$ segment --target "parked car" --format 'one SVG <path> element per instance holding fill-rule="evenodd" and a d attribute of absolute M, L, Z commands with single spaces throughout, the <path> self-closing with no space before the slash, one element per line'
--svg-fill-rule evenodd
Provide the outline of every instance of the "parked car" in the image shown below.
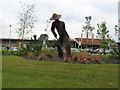
<path fill-rule="evenodd" d="M 94 53 L 94 49 L 90 48 L 88 48 L 83 51 L 90 53 Z"/>
<path fill-rule="evenodd" d="M 103 49 L 101 48 L 99 48 L 93 51 L 95 52 L 93 53 L 98 54 L 96 53 L 102 54 L 103 53 Z"/>
<path fill-rule="evenodd" d="M 71 51 L 79 52 L 80 51 L 76 48 L 71 48 Z"/>
<path fill-rule="evenodd" d="M 17 51 L 19 49 L 16 47 L 11 47 L 10 46 L 9 51 Z"/>
<path fill-rule="evenodd" d="M 109 50 L 104 51 L 107 53 L 115 53 L 113 49 L 109 49 Z"/>

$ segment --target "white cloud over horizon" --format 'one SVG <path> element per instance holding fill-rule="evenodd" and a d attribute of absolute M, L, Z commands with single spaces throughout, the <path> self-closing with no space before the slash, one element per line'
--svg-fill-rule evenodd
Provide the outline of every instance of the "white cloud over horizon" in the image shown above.
<path fill-rule="evenodd" d="M 72 39 L 79 37 L 80 37 L 82 29 L 82 25 L 84 25 L 86 15 L 87 16 L 92 16 L 91 25 L 95 27 L 97 30 L 96 24 L 106 21 L 108 29 L 110 30 L 110 34 L 113 38 L 117 40 L 117 37 L 114 36 L 114 27 L 117 23 L 118 25 L 118 2 L 119 0 L 80 0 L 41 0 L 1 0 L 0 3 L 0 28 L 1 34 L 0 32 L 0 37 L 7 38 L 9 38 L 9 25 L 12 25 L 12 37 L 10 38 L 17 38 L 16 30 L 18 26 L 19 18 L 18 12 L 20 11 L 20 3 L 18 2 L 35 3 L 36 5 L 36 12 L 35 14 L 38 20 L 38 22 L 36 22 L 35 27 L 33 30 L 33 34 L 37 34 L 37 36 L 41 36 L 39 35 L 46 32 L 44 30 L 46 27 L 46 21 L 51 17 L 53 13 L 57 13 L 62 14 L 62 16 L 60 20 L 64 21 L 66 25 L 66 29 Z M 55 39 L 50 31 L 50 25 L 47 33 L 49 34 L 50 39 Z M 95 30 L 94 32 L 96 32 Z"/>

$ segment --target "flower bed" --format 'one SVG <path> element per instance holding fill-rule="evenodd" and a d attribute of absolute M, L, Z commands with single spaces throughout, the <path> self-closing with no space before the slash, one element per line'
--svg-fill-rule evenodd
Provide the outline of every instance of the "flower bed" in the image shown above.
<path fill-rule="evenodd" d="M 21 52 L 23 51 L 2 51 L 2 54 L 5 55 L 16 55 L 24 57 L 31 60 L 35 60 L 40 61 L 42 60 L 47 61 L 51 61 L 64 62 L 73 63 L 88 64 L 104 64 L 108 63 L 117 64 L 119 63 L 119 60 L 117 60 L 117 55 L 115 54 L 113 54 L 101 55 L 102 54 L 98 55 L 94 54 L 80 53 L 81 52 L 77 53 L 76 52 L 71 54 L 73 55 L 70 57 L 65 57 L 62 59 L 58 58 L 57 53 L 57 51 L 56 50 L 44 49 L 37 55 L 35 55 L 34 52 L 30 51 L 29 52 L 27 51 Z"/>

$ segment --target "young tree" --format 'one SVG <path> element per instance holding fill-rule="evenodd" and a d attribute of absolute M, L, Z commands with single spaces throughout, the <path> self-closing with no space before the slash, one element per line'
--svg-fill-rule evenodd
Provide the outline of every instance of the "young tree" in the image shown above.
<path fill-rule="evenodd" d="M 106 54 L 106 52 L 105 52 L 107 47 L 108 50 L 109 46 L 109 41 L 110 43 L 109 39 L 110 40 L 109 30 L 107 30 L 106 23 L 104 22 L 100 23 L 102 24 L 97 24 L 98 28 L 97 32 L 97 36 L 100 40 L 101 38 L 101 45 L 103 49 L 103 53 Z"/>
<path fill-rule="evenodd" d="M 23 39 L 27 38 L 28 37 L 29 37 L 32 32 L 32 30 L 34 27 L 34 23 L 37 21 L 35 15 L 34 14 L 35 8 L 35 4 L 29 4 L 31 5 L 23 4 L 22 3 L 21 9 L 22 9 L 19 13 L 20 16 L 19 21 L 19 26 L 17 32 L 19 37 L 22 41 L 22 46 L 23 44 Z"/>
<path fill-rule="evenodd" d="M 85 23 L 87 24 L 84 26 L 83 27 L 83 32 L 85 32 L 87 38 L 86 47 L 87 49 L 89 35 L 92 34 L 92 33 L 95 28 L 90 25 L 90 22 L 92 18 L 91 16 L 87 16 L 89 17 L 85 17 L 86 21 Z"/>
<path fill-rule="evenodd" d="M 117 42 L 118 46 L 118 53 L 119 57 L 118 57 L 120 61 L 120 53 L 119 55 L 120 51 L 120 41 L 119 43 L 120 39 L 120 35 L 119 37 L 120 32 L 120 28 L 116 25 L 115 26 L 115 35 L 118 36 L 118 44 Z"/>
<path fill-rule="evenodd" d="M 115 28 L 115 35 L 119 34 L 118 33 L 118 26 L 116 24 L 114 30 Z"/>
<path fill-rule="evenodd" d="M 120 34 L 118 25 L 115 25 L 115 29 L 114 27 L 115 31 L 115 36 L 118 36 L 118 44 L 120 40 L 119 32 Z M 120 44 L 119 47 L 120 49 Z"/>
<path fill-rule="evenodd" d="M 51 22 L 51 20 L 47 20 L 47 22 L 45 30 L 47 32 L 50 24 Z"/>

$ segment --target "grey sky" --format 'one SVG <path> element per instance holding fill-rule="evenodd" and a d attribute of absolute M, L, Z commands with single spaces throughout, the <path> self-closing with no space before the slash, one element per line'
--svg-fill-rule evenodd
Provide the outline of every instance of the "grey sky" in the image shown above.
<path fill-rule="evenodd" d="M 37 34 L 37 36 L 38 36 L 43 33 L 47 33 L 43 30 L 46 28 L 46 21 L 51 17 L 53 13 L 57 13 L 62 14 L 62 16 L 60 20 L 64 21 L 66 25 L 66 29 L 68 33 L 72 39 L 79 37 L 80 37 L 82 29 L 82 25 L 84 25 L 86 15 L 87 16 L 92 16 L 91 25 L 95 27 L 95 31 L 94 31 L 96 34 L 96 28 L 97 30 L 96 24 L 100 23 L 105 21 L 107 24 L 107 26 L 110 31 L 110 34 L 114 40 L 115 39 L 118 38 L 114 36 L 114 27 L 117 23 L 118 15 L 118 1 L 120 0 L 58 0 L 60 1 L 56 0 L 1 0 L 0 3 L 0 28 L 1 34 L 0 32 L 0 37 L 7 38 L 9 38 L 9 26 L 11 23 L 12 27 L 12 38 L 17 38 L 16 30 L 18 26 L 18 22 L 19 18 L 18 12 L 20 11 L 20 3 L 18 2 L 35 3 L 36 5 L 36 12 L 35 14 L 38 20 L 39 21 L 35 24 L 35 28 L 33 30 L 33 34 Z M 47 34 L 49 34 L 50 39 L 55 39 L 50 31 L 50 25 Z"/>

